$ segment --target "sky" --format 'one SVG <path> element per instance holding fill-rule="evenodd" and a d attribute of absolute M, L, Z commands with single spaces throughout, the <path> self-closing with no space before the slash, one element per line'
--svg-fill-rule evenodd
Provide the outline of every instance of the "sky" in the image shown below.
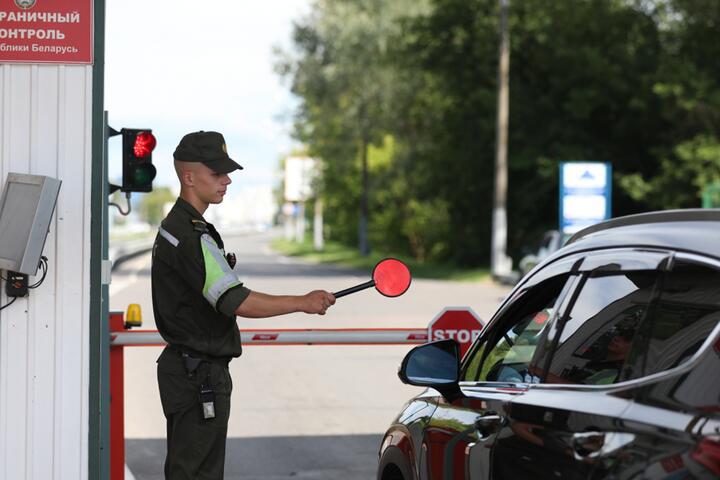
<path fill-rule="evenodd" d="M 273 47 L 289 48 L 293 20 L 298 20 L 309 11 L 309 0 L 266 0 L 262 2 L 237 0 L 217 0 L 213 2 L 188 1 L 107 0 L 106 9 L 105 60 L 105 108 L 109 113 L 109 124 L 114 128 L 151 128 L 158 142 L 152 158 L 159 172 L 153 185 L 177 185 L 172 166 L 172 152 L 184 133 L 200 130 L 214 130 L 223 133 L 231 157 L 243 166 L 244 170 L 230 175 L 234 182 L 224 203 L 231 204 L 249 196 L 260 199 L 257 192 L 266 192 L 280 181 L 279 159 L 296 146 L 290 136 L 292 124 L 291 114 L 298 101 L 289 93 L 289 86 L 273 70 L 275 59 Z M 109 139 L 109 178 L 117 180 L 121 177 L 120 136 Z"/>

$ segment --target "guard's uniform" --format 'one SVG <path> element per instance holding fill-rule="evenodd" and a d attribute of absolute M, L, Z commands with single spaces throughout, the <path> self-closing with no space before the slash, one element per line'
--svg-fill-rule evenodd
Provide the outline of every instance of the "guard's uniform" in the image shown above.
<path fill-rule="evenodd" d="M 161 225 L 153 249 L 152 276 L 152 296 L 155 319 L 159 332 L 168 344 L 158 360 L 158 380 L 163 410 L 167 420 L 167 455 L 165 465 L 165 479 L 222 479 L 232 383 L 227 367 L 230 360 L 241 355 L 241 343 L 234 312 L 251 292 L 244 286 L 226 260 L 223 242 L 216 230 L 187 202 L 179 198 Z"/>

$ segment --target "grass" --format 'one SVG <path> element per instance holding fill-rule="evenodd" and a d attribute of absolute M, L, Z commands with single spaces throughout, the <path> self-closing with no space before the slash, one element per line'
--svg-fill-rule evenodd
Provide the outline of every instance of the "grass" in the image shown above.
<path fill-rule="evenodd" d="M 384 258 L 391 257 L 396 258 L 406 263 L 414 278 L 436 279 L 473 282 L 486 280 L 490 278 L 489 268 L 463 268 L 452 264 L 419 262 L 405 256 L 372 252 L 366 257 L 361 256 L 356 248 L 352 248 L 335 242 L 326 242 L 323 251 L 315 251 L 312 241 L 296 242 L 283 239 L 272 241 L 271 247 L 276 251 L 285 255 L 297 257 L 314 262 L 334 264 L 371 271 L 375 264 Z"/>

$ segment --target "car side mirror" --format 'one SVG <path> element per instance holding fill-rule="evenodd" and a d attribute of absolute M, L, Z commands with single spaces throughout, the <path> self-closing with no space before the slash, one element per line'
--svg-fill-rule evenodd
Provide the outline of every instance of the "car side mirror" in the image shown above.
<path fill-rule="evenodd" d="M 410 385 L 430 387 L 437 390 L 450 401 L 461 396 L 458 384 L 460 373 L 460 347 L 456 340 L 440 340 L 422 345 L 414 348 L 406 355 L 401 364 L 398 375 L 402 382 Z"/>

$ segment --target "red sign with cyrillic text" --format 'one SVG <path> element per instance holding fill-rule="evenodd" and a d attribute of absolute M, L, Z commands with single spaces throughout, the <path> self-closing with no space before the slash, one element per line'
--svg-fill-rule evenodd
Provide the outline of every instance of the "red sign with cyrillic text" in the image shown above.
<path fill-rule="evenodd" d="M 0 62 L 33 63 L 91 64 L 93 60 L 93 0 L 0 0 Z"/>

